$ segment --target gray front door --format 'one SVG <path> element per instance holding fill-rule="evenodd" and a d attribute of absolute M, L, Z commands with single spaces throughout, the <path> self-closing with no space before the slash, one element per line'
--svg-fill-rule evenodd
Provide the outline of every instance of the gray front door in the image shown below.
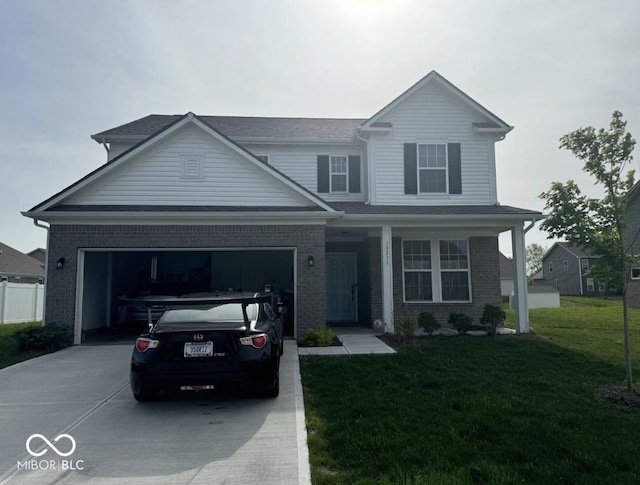
<path fill-rule="evenodd" d="M 357 320 L 357 280 L 356 253 L 326 253 L 326 260 L 327 292 L 327 321 L 348 321 L 353 322 Z"/>

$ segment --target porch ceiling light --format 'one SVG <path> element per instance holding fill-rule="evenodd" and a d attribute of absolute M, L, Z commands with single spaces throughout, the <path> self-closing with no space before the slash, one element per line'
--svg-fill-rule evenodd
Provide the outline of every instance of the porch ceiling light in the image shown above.
<path fill-rule="evenodd" d="M 64 257 L 60 257 L 56 262 L 56 267 L 57 269 L 61 269 L 63 268 L 65 263 L 65 259 Z"/>
<path fill-rule="evenodd" d="M 315 261 L 313 256 L 311 254 L 308 258 L 308 266 L 310 267 L 314 267 L 315 265 Z"/>

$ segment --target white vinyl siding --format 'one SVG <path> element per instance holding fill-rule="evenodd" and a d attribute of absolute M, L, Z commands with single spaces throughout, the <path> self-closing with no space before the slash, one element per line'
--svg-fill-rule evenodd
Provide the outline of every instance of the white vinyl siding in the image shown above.
<path fill-rule="evenodd" d="M 222 206 L 311 206 L 310 201 L 240 154 L 234 151 L 195 126 L 187 126 L 154 147 L 137 155 L 136 159 L 124 164 L 100 181 L 100 186 L 89 186 L 68 200 L 66 204 L 103 205 L 199 205 Z M 183 161 L 202 161 L 202 166 L 195 165 L 183 168 Z M 184 168 L 194 177 L 185 176 Z M 198 176 L 201 168 L 203 177 Z"/>
<path fill-rule="evenodd" d="M 245 144 L 246 148 L 254 153 L 269 154 L 269 164 L 317 195 L 317 157 L 321 154 L 331 157 L 347 157 L 351 155 L 360 155 L 361 171 L 361 193 L 326 193 L 318 194 L 326 201 L 343 201 L 360 202 L 364 201 L 368 191 L 366 176 L 367 172 L 365 151 L 356 146 L 333 145 L 283 145 Z"/>
<path fill-rule="evenodd" d="M 494 141 L 490 136 L 475 133 L 472 123 L 488 121 L 456 99 L 440 87 L 432 84 L 425 86 L 387 113 L 381 121 L 393 123 L 392 133 L 372 133 L 370 141 L 371 166 L 375 175 L 375 186 L 372 191 L 376 205 L 490 205 L 496 203 Z M 461 143 L 461 155 L 462 193 L 453 195 L 445 194 L 426 194 L 408 195 L 404 194 L 403 143 L 413 143 L 422 144 L 436 139 L 439 143 Z"/>

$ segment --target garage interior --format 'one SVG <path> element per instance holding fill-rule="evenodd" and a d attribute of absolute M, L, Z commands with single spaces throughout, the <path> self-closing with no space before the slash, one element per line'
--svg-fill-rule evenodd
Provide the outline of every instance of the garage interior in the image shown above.
<path fill-rule="evenodd" d="M 87 334 L 99 334 L 109 330 L 129 329 L 135 332 L 146 327 L 146 321 L 141 321 L 135 313 L 117 301 L 120 296 L 137 297 L 149 295 L 179 296 L 191 293 L 223 291 L 228 290 L 263 291 L 268 284 L 287 307 L 287 313 L 284 319 L 285 336 L 294 336 L 295 306 L 295 253 L 293 249 L 252 249 L 248 250 L 221 250 L 97 251 L 85 250 L 82 292 L 82 330 Z"/>

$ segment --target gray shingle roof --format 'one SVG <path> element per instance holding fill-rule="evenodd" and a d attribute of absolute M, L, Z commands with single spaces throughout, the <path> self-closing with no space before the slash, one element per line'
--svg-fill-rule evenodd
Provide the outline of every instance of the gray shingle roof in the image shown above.
<path fill-rule="evenodd" d="M 578 257 L 583 258 L 590 258 L 599 257 L 593 255 L 587 251 L 571 244 L 567 242 L 557 242 L 556 244 L 573 253 Z"/>
<path fill-rule="evenodd" d="M 441 215 L 525 215 L 540 216 L 541 212 L 501 205 L 468 206 L 454 205 L 432 206 L 368 205 L 357 202 L 331 202 L 331 205 L 337 210 L 344 211 L 349 214 L 408 214 Z"/>
<path fill-rule="evenodd" d="M 151 205 L 59 205 L 48 209 L 49 211 L 64 212 L 292 212 L 323 211 L 324 209 L 318 206 L 173 206 Z"/>
<path fill-rule="evenodd" d="M 44 277 L 44 265 L 39 261 L 7 245 L 0 242 L 0 274 L 10 276 L 25 276 Z"/>
<path fill-rule="evenodd" d="M 203 121 L 229 138 L 316 139 L 339 140 L 352 141 L 356 128 L 366 119 L 312 118 L 243 117 L 231 116 L 197 116 Z M 120 137 L 130 136 L 135 137 L 147 137 L 161 130 L 179 119 L 183 115 L 164 115 L 152 114 L 129 123 L 91 135 L 97 141 L 108 140 L 113 136 Z"/>

